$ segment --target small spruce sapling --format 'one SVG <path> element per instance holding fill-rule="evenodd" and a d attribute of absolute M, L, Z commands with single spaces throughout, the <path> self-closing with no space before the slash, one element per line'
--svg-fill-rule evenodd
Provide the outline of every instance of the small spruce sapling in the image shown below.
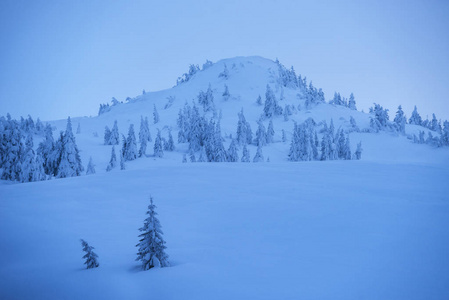
<path fill-rule="evenodd" d="M 84 258 L 83 259 L 87 260 L 83 263 L 87 265 L 87 269 L 95 268 L 99 267 L 98 258 L 97 253 L 96 255 L 93 251 L 94 247 L 90 246 L 89 246 L 87 242 L 81 239 L 82 247 L 83 247 L 83 251 L 87 253 L 82 257 Z"/>

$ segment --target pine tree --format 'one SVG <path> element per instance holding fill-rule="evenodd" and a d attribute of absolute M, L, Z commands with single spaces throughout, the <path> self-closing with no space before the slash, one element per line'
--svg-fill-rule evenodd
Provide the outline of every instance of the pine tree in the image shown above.
<path fill-rule="evenodd" d="M 150 204 L 147 213 L 148 217 L 144 220 L 144 225 L 138 230 L 142 233 L 139 236 L 140 239 L 137 245 L 138 249 L 137 257 L 136 261 L 141 261 L 143 270 L 148 270 L 154 267 L 169 267 L 168 256 L 165 252 L 166 247 L 160 223 L 157 217 L 157 214 L 155 210 L 156 207 L 153 203 L 153 199 L 150 195 Z"/>
<path fill-rule="evenodd" d="M 86 261 L 83 263 L 86 264 L 87 269 L 95 268 L 99 267 L 99 264 L 97 260 L 98 258 L 97 253 L 96 255 L 93 251 L 94 247 L 90 246 L 89 246 L 87 242 L 81 239 L 83 250 L 86 254 L 83 257 Z"/>
<path fill-rule="evenodd" d="M 155 105 L 154 103 L 153 114 L 154 120 L 154 124 L 157 124 L 158 123 L 160 119 L 159 120 L 159 115 Z"/>
<path fill-rule="evenodd" d="M 267 144 L 270 143 L 272 143 L 274 138 L 274 134 L 275 134 L 272 120 L 270 118 L 268 129 L 267 128 L 266 140 Z"/>
<path fill-rule="evenodd" d="M 67 121 L 67 125 L 65 133 L 60 137 L 62 138 L 60 143 L 61 145 L 59 159 L 59 163 L 56 176 L 58 178 L 63 178 L 67 177 L 80 176 L 84 170 L 79 153 L 72 130 L 71 121 L 70 116 Z"/>
<path fill-rule="evenodd" d="M 172 135 L 171 130 L 169 130 L 169 137 L 164 150 L 170 151 L 174 151 L 175 147 L 174 142 Z"/>
<path fill-rule="evenodd" d="M 90 156 L 89 161 L 87 168 L 86 175 L 94 174 L 96 173 L 95 169 L 95 165 L 93 164 L 92 157 L 91 158 Z"/>
<path fill-rule="evenodd" d="M 226 81 L 229 77 L 229 72 L 227 68 L 227 66 L 225 63 L 224 67 L 224 71 L 220 73 L 218 77 L 220 78 L 224 78 Z"/>
<path fill-rule="evenodd" d="M 137 144 L 135 135 L 134 131 L 134 127 L 131 123 L 129 128 L 128 135 L 128 136 L 126 140 L 126 143 L 124 143 L 123 154 L 125 161 L 129 161 L 133 160 L 137 158 Z"/>
<path fill-rule="evenodd" d="M 256 132 L 255 144 L 258 146 L 265 146 L 267 143 L 267 134 L 264 126 L 261 120 L 259 120 L 258 124 L 258 128 Z"/>
<path fill-rule="evenodd" d="M 111 135 L 111 131 L 108 126 L 105 126 L 104 141 L 104 145 L 110 145 Z"/>
<path fill-rule="evenodd" d="M 77 131 L 76 129 L 76 134 L 80 134 L 81 132 L 80 122 L 79 124 L 78 122 Z"/>
<path fill-rule="evenodd" d="M 33 181 L 43 181 L 47 179 L 47 176 L 46 176 L 43 164 L 43 160 L 42 156 L 38 153 L 36 156 L 35 160 L 35 164 L 33 177 Z"/>
<path fill-rule="evenodd" d="M 35 154 L 33 148 L 33 137 L 31 133 L 28 133 L 26 140 L 24 156 L 21 163 L 20 173 L 19 178 L 20 176 L 20 182 L 24 183 L 25 182 L 29 182 L 33 181 L 34 174 L 35 170 L 34 171 L 35 165 Z"/>
<path fill-rule="evenodd" d="M 406 118 L 401 106 L 402 105 L 399 105 L 398 110 L 394 119 L 394 122 L 396 125 L 397 130 L 403 134 L 405 134 L 405 130 Z"/>
<path fill-rule="evenodd" d="M 239 158 L 238 157 L 236 141 L 233 139 L 228 149 L 227 154 L 227 161 L 230 162 L 238 162 Z"/>
<path fill-rule="evenodd" d="M 192 148 L 190 148 L 189 152 L 190 162 L 195 163 L 196 161 L 195 153 L 194 152 Z"/>
<path fill-rule="evenodd" d="M 262 147 L 259 145 L 257 149 L 257 151 L 255 157 L 253 158 L 253 162 L 264 162 L 264 159 L 262 151 Z"/>
<path fill-rule="evenodd" d="M 348 106 L 351 110 L 357 110 L 356 105 L 355 99 L 353 93 L 351 93 L 350 96 Z"/>
<path fill-rule="evenodd" d="M 157 157 L 163 157 L 163 149 L 161 136 L 159 128 L 158 130 L 154 145 L 154 156 Z"/>
<path fill-rule="evenodd" d="M 357 148 L 355 154 L 354 152 L 355 159 L 359 160 L 361 159 L 362 149 L 363 151 L 361 144 L 361 143 L 360 141 L 357 145 Z"/>
<path fill-rule="evenodd" d="M 224 100 L 227 101 L 229 100 L 230 96 L 229 90 L 227 85 L 226 84 L 224 85 L 225 89 L 222 95 Z"/>
<path fill-rule="evenodd" d="M 125 170 L 126 169 L 125 160 L 123 152 L 121 152 L 120 155 L 120 168 L 121 170 Z"/>
<path fill-rule="evenodd" d="M 198 162 L 206 162 L 207 160 L 207 156 L 205 150 L 204 146 L 203 148 L 202 146 L 200 150 L 200 155 L 198 159 Z"/>
<path fill-rule="evenodd" d="M 106 171 L 110 171 L 117 166 L 117 160 L 115 150 L 115 146 L 113 146 L 112 149 L 111 153 L 111 157 L 108 165 Z"/>
<path fill-rule="evenodd" d="M 263 104 L 261 96 L 259 95 L 257 99 L 256 98 L 256 103 L 260 106 L 264 105 Z"/>
<path fill-rule="evenodd" d="M 109 142 L 108 145 L 119 145 L 120 141 L 120 136 L 118 130 L 117 120 L 115 120 L 114 123 L 112 130 L 110 132 Z"/>
<path fill-rule="evenodd" d="M 264 116 L 269 118 L 276 115 L 281 115 L 283 111 L 282 107 L 279 106 L 273 91 L 272 90 L 269 85 L 267 85 L 266 92 L 266 97 L 264 105 Z"/>
<path fill-rule="evenodd" d="M 415 106 L 411 116 L 409 120 L 409 124 L 416 125 L 422 125 L 422 119 L 418 112 L 417 111 L 417 107 Z"/>
<path fill-rule="evenodd" d="M 246 145 L 246 143 L 243 148 L 243 152 L 241 160 L 241 162 L 250 162 L 250 155 Z"/>
<path fill-rule="evenodd" d="M 286 133 L 284 129 L 282 129 L 282 142 L 286 142 L 287 140 Z"/>

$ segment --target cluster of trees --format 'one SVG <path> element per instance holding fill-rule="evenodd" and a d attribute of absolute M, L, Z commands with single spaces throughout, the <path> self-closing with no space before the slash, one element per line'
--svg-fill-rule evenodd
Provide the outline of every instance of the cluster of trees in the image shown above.
<path fill-rule="evenodd" d="M 33 136 L 35 131 L 32 126 L 28 126 L 28 131 L 22 131 L 20 127 L 20 122 L 12 119 L 8 115 L 7 119 L 0 117 L 0 166 L 3 170 L 1 179 L 23 182 L 38 181 L 45 180 L 50 177 L 62 178 L 66 177 L 79 176 L 84 171 L 72 129 L 70 117 L 68 118 L 65 132 L 60 132 L 59 138 L 55 141 L 53 137 L 51 125 L 47 124 L 44 130 L 45 138 L 39 145 L 36 152 L 34 148 Z M 93 170 L 93 162 L 89 172 Z"/>
<path fill-rule="evenodd" d="M 337 105 L 347 107 L 353 110 L 357 110 L 355 98 L 352 92 L 350 95 L 349 100 L 343 97 L 341 97 L 340 93 L 335 92 L 334 95 L 333 99 L 329 101 L 329 104 Z"/>
<path fill-rule="evenodd" d="M 198 103 L 203 106 L 203 108 L 204 112 L 211 111 L 215 109 L 213 93 L 210 83 L 206 92 L 200 91 L 198 97 Z"/>
<path fill-rule="evenodd" d="M 313 119 L 310 118 L 303 123 L 299 125 L 295 123 L 288 157 L 290 161 L 332 160 L 342 160 L 361 159 L 362 148 L 360 142 L 357 146 L 357 149 L 352 156 L 349 138 L 342 129 L 335 132 L 335 130 L 332 119 L 329 128 L 325 121 L 323 131 L 321 131 L 323 135 L 320 144 L 318 137 L 317 131 L 315 130 L 316 124 Z"/>
<path fill-rule="evenodd" d="M 111 110 L 112 107 L 124 102 L 122 102 L 118 101 L 115 97 L 112 97 L 111 101 L 111 105 L 108 103 L 104 104 L 100 104 L 100 106 L 99 110 L 98 115 L 100 115 L 107 112 Z M 132 98 L 127 97 L 126 101 L 128 101 Z"/>
<path fill-rule="evenodd" d="M 142 270 L 148 270 L 155 267 L 168 267 L 169 265 L 168 256 L 165 251 L 166 248 L 161 225 L 157 217 L 156 207 L 153 202 L 153 199 L 150 195 L 150 204 L 147 213 L 148 217 L 144 221 L 144 225 L 138 230 L 142 233 L 139 236 L 139 242 L 136 246 L 138 249 L 136 261 L 140 261 L 142 265 Z M 82 257 L 85 261 L 84 263 L 87 269 L 95 268 L 99 267 L 98 256 L 93 250 L 96 249 L 91 246 L 81 238 L 81 243 L 83 248 L 84 256 Z"/>
<path fill-rule="evenodd" d="M 413 141 L 414 143 L 423 144 L 428 144 L 432 146 L 437 147 L 449 146 L 449 122 L 445 120 L 444 125 L 444 126 L 441 130 L 441 131 L 440 135 L 435 135 L 430 131 L 429 130 L 426 137 L 426 135 L 424 131 L 419 131 L 419 133 L 417 137 L 414 133 L 413 137 Z"/>
<path fill-rule="evenodd" d="M 104 140 L 104 144 L 107 145 L 118 145 L 119 143 L 119 138 L 120 140 L 117 122 L 115 119 L 113 126 L 111 131 L 108 126 L 105 126 Z"/>
<path fill-rule="evenodd" d="M 201 70 L 199 66 L 200 65 L 197 65 L 191 64 L 187 73 L 185 73 L 180 77 L 178 77 L 176 84 L 177 85 L 189 81 L 195 74 Z M 211 61 L 207 60 L 206 61 L 203 65 L 202 70 L 204 70 L 208 68 L 214 64 Z"/>

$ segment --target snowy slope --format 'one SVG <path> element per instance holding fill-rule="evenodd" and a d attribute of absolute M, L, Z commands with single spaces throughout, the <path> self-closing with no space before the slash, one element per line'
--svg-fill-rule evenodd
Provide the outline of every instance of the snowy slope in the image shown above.
<path fill-rule="evenodd" d="M 369 127 L 369 115 L 325 103 L 296 113 L 286 123 L 282 116 L 274 118 L 275 142 L 263 148 L 265 158 L 270 157 L 270 163 L 181 163 L 182 155 L 187 152 L 187 144 L 176 144 L 175 152 L 165 152 L 164 158 L 145 157 L 126 163 L 127 170 L 105 171 L 112 147 L 103 145 L 103 128 L 117 120 L 120 132 L 126 136 L 129 124 L 133 124 L 137 135 L 141 116 L 149 116 L 153 141 L 158 127 L 166 137 L 169 127 L 177 140 L 176 120 L 179 109 L 194 99 L 211 84 L 217 109 L 222 111 L 221 125 L 226 148 L 235 134 L 239 112 L 242 108 L 254 132 L 263 107 L 256 104 L 257 95 L 264 97 L 267 83 L 271 85 L 279 101 L 281 90 L 276 88 L 278 66 L 273 61 L 258 57 L 240 57 L 221 61 L 198 73 L 189 81 L 171 89 L 144 94 L 97 117 L 72 118 L 73 128 L 80 122 L 81 132 L 75 136 L 85 166 L 92 155 L 98 174 L 79 177 L 21 184 L 0 181 L 0 299 L 374 299 L 445 299 L 449 293 L 449 202 L 449 188 L 446 183 L 449 176 L 449 149 L 414 144 L 404 136 L 387 132 L 350 134 L 352 149 L 361 140 L 364 150 L 361 161 L 287 162 L 290 136 L 286 142 L 281 142 L 281 129 L 291 134 L 294 121 L 301 122 L 312 116 L 316 122 L 333 119 L 336 128 L 348 128 L 350 115 L 355 118 L 360 128 Z M 171 267 L 142 272 L 136 260 L 138 228 L 142 226 L 151 193 L 154 197 L 167 244 Z M 84 270 L 80 237 L 96 248 L 100 263 L 98 269 Z M 279 104 L 302 104 L 297 90 L 284 88 L 284 98 Z M 152 125 L 153 104 L 158 108 L 161 122 Z M 58 130 L 65 130 L 66 120 L 50 122 Z M 230 73 L 228 81 L 218 77 L 226 64 Z M 225 83 L 232 96 L 227 102 L 222 99 Z M 405 131 L 410 134 L 424 129 L 408 124 Z M 170 95 L 175 98 L 171 107 L 164 109 Z M 256 146 L 248 146 L 253 158 Z M 151 142 L 147 153 L 152 154 Z"/>

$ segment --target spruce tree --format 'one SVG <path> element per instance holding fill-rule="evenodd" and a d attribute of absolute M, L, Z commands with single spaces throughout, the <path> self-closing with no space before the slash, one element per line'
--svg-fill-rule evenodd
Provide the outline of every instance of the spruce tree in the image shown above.
<path fill-rule="evenodd" d="M 34 177 L 35 159 L 35 154 L 33 148 L 33 137 L 31 133 L 28 133 L 26 140 L 24 156 L 21 163 L 20 174 L 20 182 L 24 183 L 25 182 L 29 182 L 33 181 Z"/>
<path fill-rule="evenodd" d="M 154 156 L 157 157 L 163 157 L 163 148 L 161 136 L 159 128 L 158 130 L 154 145 Z"/>
<path fill-rule="evenodd" d="M 87 269 L 95 268 L 99 267 L 98 258 L 97 253 L 96 255 L 93 251 L 94 247 L 88 245 L 88 243 L 82 239 L 81 240 L 83 250 L 86 254 L 83 257 L 85 260 L 84 264 L 86 264 Z"/>
<path fill-rule="evenodd" d="M 133 124 L 130 124 L 128 135 L 126 142 L 126 149 L 124 153 L 123 153 L 125 161 L 129 161 L 133 160 L 137 158 L 137 146 L 136 139 L 134 131 L 134 127 Z"/>
<path fill-rule="evenodd" d="M 263 104 L 261 96 L 259 95 L 257 99 L 256 98 L 256 103 L 260 106 L 264 105 Z"/>
<path fill-rule="evenodd" d="M 59 163 L 56 176 L 58 178 L 62 178 L 76 176 L 80 176 L 84 170 L 76 143 L 75 138 L 72 131 L 71 121 L 70 116 L 67 121 L 67 125 L 65 133 L 60 137 L 62 138 L 61 143 L 60 156 Z"/>
<path fill-rule="evenodd" d="M 267 128 L 266 140 L 267 144 L 270 143 L 272 143 L 274 138 L 274 133 L 275 135 L 272 119 L 270 119 L 268 129 Z"/>
<path fill-rule="evenodd" d="M 241 162 L 250 162 L 250 155 L 246 145 L 246 143 L 243 147 L 243 151 L 242 155 Z"/>
<path fill-rule="evenodd" d="M 36 156 L 35 161 L 35 167 L 33 168 L 34 172 L 33 177 L 33 181 L 43 181 L 47 179 L 47 177 L 45 173 L 43 160 L 42 156 L 38 153 Z"/>
<path fill-rule="evenodd" d="M 104 141 L 104 145 L 110 145 L 111 131 L 108 126 L 105 126 Z"/>
<path fill-rule="evenodd" d="M 112 130 L 110 132 L 109 141 L 108 145 L 119 145 L 120 141 L 120 136 L 118 131 L 118 127 L 117 120 L 115 120 L 114 123 Z"/>
<path fill-rule="evenodd" d="M 230 96 L 229 90 L 227 85 L 225 83 L 225 89 L 222 95 L 224 100 L 227 101 L 229 100 Z"/>
<path fill-rule="evenodd" d="M 253 158 L 253 162 L 264 162 L 264 159 L 262 151 L 262 147 L 259 145 L 257 149 L 257 151 L 255 157 Z"/>
<path fill-rule="evenodd" d="M 416 125 L 422 125 L 422 119 L 418 112 L 417 111 L 417 107 L 415 106 L 411 116 L 409 120 L 409 124 Z"/>
<path fill-rule="evenodd" d="M 159 121 L 159 115 L 155 105 L 155 103 L 153 109 L 154 124 L 157 124 Z"/>
<path fill-rule="evenodd" d="M 157 214 L 155 210 L 156 207 L 153 203 L 153 199 L 150 195 L 150 204 L 147 213 L 148 217 L 144 220 L 144 225 L 138 230 L 142 233 L 139 236 L 140 239 L 138 245 L 137 243 L 138 251 L 136 261 L 141 261 L 143 270 L 148 270 L 154 267 L 169 267 L 168 256 L 165 252 L 166 247 L 160 223 L 157 217 Z"/>
<path fill-rule="evenodd" d="M 402 109 L 401 105 L 399 105 L 398 110 L 394 119 L 394 122 L 398 131 L 403 134 L 405 134 L 405 126 L 407 121 L 404 113 Z"/>
<path fill-rule="evenodd" d="M 261 120 L 259 120 L 258 124 L 258 128 L 256 132 L 255 144 L 258 146 L 265 146 L 267 143 L 267 134 L 264 126 Z"/>
<path fill-rule="evenodd" d="M 79 124 L 78 122 L 77 131 L 76 129 L 76 134 L 80 134 L 81 132 L 80 122 Z"/>
<path fill-rule="evenodd" d="M 92 157 L 91 158 L 90 156 L 89 161 L 87 168 L 86 175 L 94 174 L 96 173 L 95 169 L 95 165 L 93 164 Z"/>
<path fill-rule="evenodd" d="M 355 159 L 359 160 L 361 159 L 362 149 L 363 151 L 361 144 L 361 143 L 360 141 L 357 145 L 357 148 L 354 154 L 355 158 Z"/>
<path fill-rule="evenodd" d="M 239 158 L 238 157 L 236 141 L 233 139 L 228 149 L 227 154 L 227 161 L 230 162 L 238 162 Z"/>
<path fill-rule="evenodd" d="M 115 150 L 115 146 L 113 146 L 112 149 L 111 153 L 111 157 L 108 165 L 106 171 L 110 171 L 117 166 L 117 160 Z"/>
<path fill-rule="evenodd" d="M 196 161 L 195 153 L 194 152 L 192 148 L 190 148 L 189 153 L 190 162 L 195 163 Z"/>
<path fill-rule="evenodd" d="M 357 110 L 356 105 L 355 99 L 353 93 L 351 93 L 350 96 L 349 100 L 348 107 L 353 110 Z"/>

